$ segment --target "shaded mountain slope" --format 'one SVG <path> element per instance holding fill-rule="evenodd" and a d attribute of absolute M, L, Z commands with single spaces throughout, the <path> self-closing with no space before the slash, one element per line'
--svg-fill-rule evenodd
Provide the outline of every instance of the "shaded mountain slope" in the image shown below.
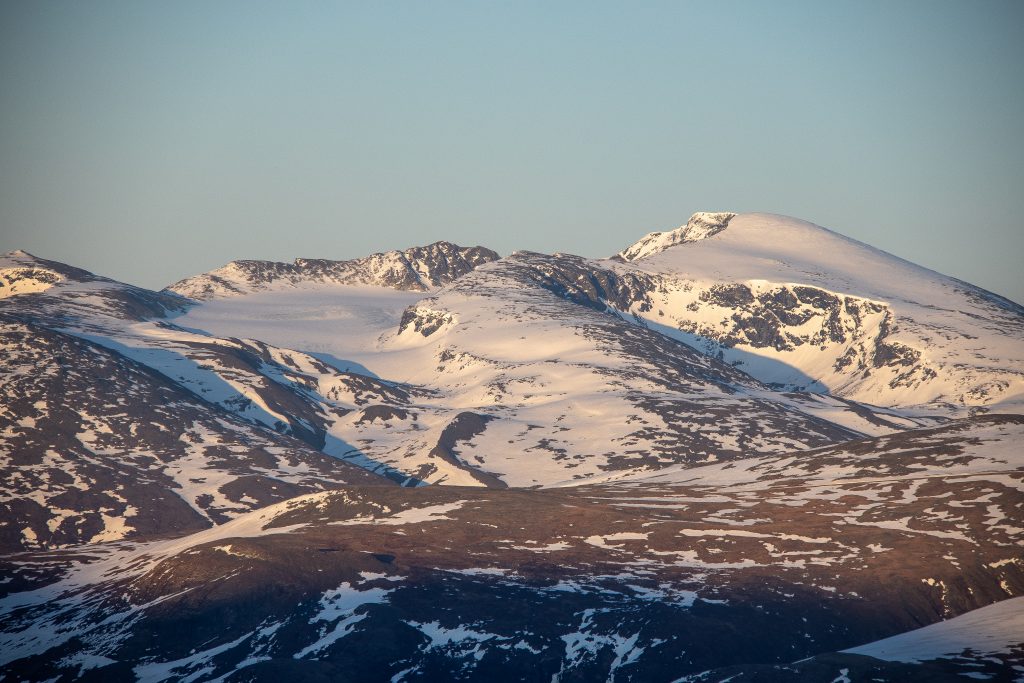
<path fill-rule="evenodd" d="M 307 492 L 348 484 L 389 483 L 362 469 L 333 460 L 297 439 L 262 429 L 193 394 L 151 368 L 82 338 L 0 316 L 0 339 L 6 361 L 0 371 L 2 451 L 0 458 L 5 474 L 0 505 L 0 548 L 7 551 L 24 547 L 51 547 L 202 528 L 267 504 Z"/>
<path fill-rule="evenodd" d="M 895 452 L 872 454 L 884 440 L 858 442 L 855 465 L 836 472 L 831 451 L 758 459 L 756 487 L 719 479 L 720 465 L 693 468 L 691 482 L 639 481 L 531 491 L 451 487 L 357 487 L 306 496 L 272 506 L 190 537 L 139 545 L 107 545 L 84 557 L 55 553 L 8 557 L 6 569 L 14 592 L 0 602 L 6 672 L 46 677 L 81 668 L 96 676 L 137 675 L 154 680 L 192 676 L 194 680 L 269 680 L 284 673 L 301 680 L 346 674 L 362 680 L 436 680 L 440 678 L 551 679 L 671 680 L 732 665 L 734 673 L 848 648 L 951 617 L 1024 592 L 1024 569 L 1018 552 L 1024 531 L 1024 462 L 1015 444 L 1024 434 L 1024 417 L 991 417 L 899 435 L 905 470 L 893 470 Z M 944 474 L 936 452 L 956 466 L 955 474 Z"/>

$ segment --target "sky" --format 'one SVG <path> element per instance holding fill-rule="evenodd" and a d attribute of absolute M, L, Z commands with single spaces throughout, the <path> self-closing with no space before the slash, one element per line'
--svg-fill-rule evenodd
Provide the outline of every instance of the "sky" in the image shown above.
<path fill-rule="evenodd" d="M 651 231 L 676 228 L 697 210 L 762 211 L 800 217 L 1024 303 L 1024 6 L 1019 1 L 647 2 L 368 2 L 151 1 L 37 2 L 0 2 L 0 253 L 18 248 L 153 289 L 237 259 L 349 258 L 441 240 L 488 246 L 504 254 L 520 249 L 598 256 L 611 255 Z"/>

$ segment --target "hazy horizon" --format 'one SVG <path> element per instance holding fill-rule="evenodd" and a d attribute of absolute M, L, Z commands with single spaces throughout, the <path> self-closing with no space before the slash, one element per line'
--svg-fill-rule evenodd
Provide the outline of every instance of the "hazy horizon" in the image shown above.
<path fill-rule="evenodd" d="M 168 6 L 109 1 L 101 4 L 4 4 L 0 12 L 0 252 L 21 249 L 154 289 L 236 259 L 350 258 L 442 240 L 489 247 L 504 255 L 518 249 L 607 257 L 652 231 L 674 229 L 696 211 L 769 212 L 801 218 L 1023 303 L 1020 254 L 1024 253 L 1024 91 L 1019 76 L 1024 50 L 1015 33 L 1024 13 L 1019 3 L 783 3 L 514 4 L 346 4 L 180 3 Z"/>

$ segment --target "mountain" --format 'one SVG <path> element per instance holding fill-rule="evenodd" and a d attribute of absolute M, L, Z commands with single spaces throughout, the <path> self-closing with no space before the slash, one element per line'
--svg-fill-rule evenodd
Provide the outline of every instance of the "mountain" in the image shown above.
<path fill-rule="evenodd" d="M 924 406 L 958 415 L 963 407 L 1020 412 L 1024 389 L 1024 307 L 982 289 L 926 269 L 807 222 L 765 214 L 696 214 L 687 225 L 672 232 L 650 235 L 617 256 L 635 271 L 655 278 L 656 286 L 622 308 L 647 324 L 738 367 L 764 382 L 888 406 Z"/>
<path fill-rule="evenodd" d="M 48 289 L 4 298 L 0 311 L 0 329 L 5 361 L 0 370 L 0 440 L 4 471 L 12 473 L 0 485 L 0 546 L 5 550 L 68 545 L 203 528 L 274 501 L 343 484 L 391 483 L 408 477 L 381 478 L 324 454 L 326 434 L 317 428 L 324 415 L 345 414 L 377 400 L 400 403 L 407 400 L 404 390 L 368 378 L 338 371 L 307 355 L 275 349 L 258 342 L 218 339 L 176 327 L 168 320 L 192 304 L 179 296 L 152 292 L 18 252 L 0 259 L 0 270 L 16 288 L 22 282 L 47 282 Z M 330 398 L 310 401 L 312 384 Z"/>
<path fill-rule="evenodd" d="M 652 233 L 608 260 L 521 251 L 506 256 L 444 242 L 352 260 L 239 261 L 154 292 L 18 251 L 0 257 L 0 464 L 0 637 L 0 677 L 21 680 L 643 680 L 829 680 L 872 676 L 938 681 L 977 671 L 1008 679 L 1024 661 L 1024 649 L 980 611 L 1014 623 L 1024 586 L 1024 459 L 1024 308 L 1004 299 L 800 220 L 764 214 L 698 213 L 677 230 Z M 908 632 L 930 624 L 956 641 L 937 650 Z M 979 650 L 957 618 L 993 634 Z"/>
<path fill-rule="evenodd" d="M 448 242 L 440 241 L 427 246 L 374 254 L 364 258 L 342 261 L 318 259 L 297 259 L 292 263 L 252 260 L 234 261 L 219 269 L 172 284 L 165 290 L 198 300 L 237 295 L 266 290 L 328 284 L 367 285 L 412 291 L 426 291 L 446 284 L 481 265 L 499 259 L 498 253 L 482 247 L 463 248 Z"/>
<path fill-rule="evenodd" d="M 22 254 L 9 257 L 11 267 L 56 273 L 61 279 L 45 292 L 8 298 L 1 312 L 15 353 L 6 369 L 3 394 L 21 399 L 0 441 L 17 456 L 9 461 L 22 475 L 9 481 L 1 537 L 6 549 L 50 547 L 171 530 L 190 530 L 307 490 L 360 481 L 361 471 L 336 467 L 337 458 L 401 484 L 436 483 L 484 486 L 551 485 L 632 471 L 835 443 L 866 433 L 914 426 L 928 420 L 852 406 L 823 396 L 800 400 L 775 393 L 731 367 L 603 310 L 569 291 L 584 273 L 603 273 L 598 264 L 573 257 L 521 253 L 471 272 L 444 288 L 412 295 L 385 287 L 321 284 L 312 292 L 285 283 L 200 306 L 172 292 L 152 292 Z M 250 320 L 227 332 L 218 328 L 254 308 L 287 330 L 287 347 L 241 336 L 275 337 Z M 318 476 L 299 475 L 282 462 L 268 464 L 267 447 L 298 449 Z M 497 339 L 494 330 L 516 328 L 532 343 L 507 345 Z M 324 326 L 332 346 L 302 344 L 317 326 Z M 103 483 L 104 495 L 86 497 L 77 492 L 91 479 Z M 337 334 L 355 321 L 371 333 Z M 461 326 L 436 325 L 435 317 L 461 321 Z M 152 495 L 147 478 L 155 476 L 160 495 Z M 363 316 L 324 314 L 337 308 Z M 124 396 L 138 397 L 128 411 Z"/>
<path fill-rule="evenodd" d="M 421 389 L 421 397 L 402 413 L 374 422 L 335 421 L 329 431 L 364 456 L 432 484 L 546 486 L 598 477 L 613 472 L 819 446 L 860 436 L 933 423 L 927 412 L 898 414 L 821 395 L 787 395 L 773 390 L 749 375 L 609 309 L 592 285 L 618 291 L 620 303 L 645 294 L 653 285 L 647 276 L 621 275 L 609 269 L 614 263 L 569 256 L 521 252 L 479 267 L 446 286 L 410 301 L 399 317 L 393 293 L 329 286 L 317 289 L 317 306 L 302 305 L 306 296 L 287 289 L 209 302 L 176 319 L 181 325 L 228 337 L 246 331 L 276 345 L 326 354 L 341 367 L 357 367 L 379 379 Z M 336 333 L 350 325 L 370 328 L 370 332 Z"/>
<path fill-rule="evenodd" d="M 56 262 L 39 259 L 24 251 L 19 250 L 6 254 L 0 264 L 0 299 L 22 294 L 42 292 L 69 279 L 83 281 L 96 279 L 91 273 Z"/>

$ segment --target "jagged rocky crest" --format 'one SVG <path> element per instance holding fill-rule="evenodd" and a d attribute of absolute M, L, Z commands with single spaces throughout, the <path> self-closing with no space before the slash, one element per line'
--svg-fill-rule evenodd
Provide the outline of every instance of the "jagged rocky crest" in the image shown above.
<path fill-rule="evenodd" d="M 737 214 L 729 212 L 697 212 L 691 216 L 687 224 L 671 231 L 650 233 L 615 256 L 619 259 L 625 261 L 632 261 L 661 252 L 674 245 L 697 241 L 711 237 L 725 230 L 729 223 Z"/>
<path fill-rule="evenodd" d="M 297 259 L 292 263 L 252 260 L 234 261 L 221 268 L 205 274 L 185 279 L 169 286 L 167 290 L 197 300 L 238 295 L 278 287 L 293 287 L 311 284 L 360 285 L 377 286 L 409 291 L 425 291 L 442 286 L 481 265 L 499 259 L 497 252 L 480 246 L 464 248 L 449 242 L 441 241 L 426 246 L 374 254 L 363 258 L 341 261 L 318 259 Z"/>

